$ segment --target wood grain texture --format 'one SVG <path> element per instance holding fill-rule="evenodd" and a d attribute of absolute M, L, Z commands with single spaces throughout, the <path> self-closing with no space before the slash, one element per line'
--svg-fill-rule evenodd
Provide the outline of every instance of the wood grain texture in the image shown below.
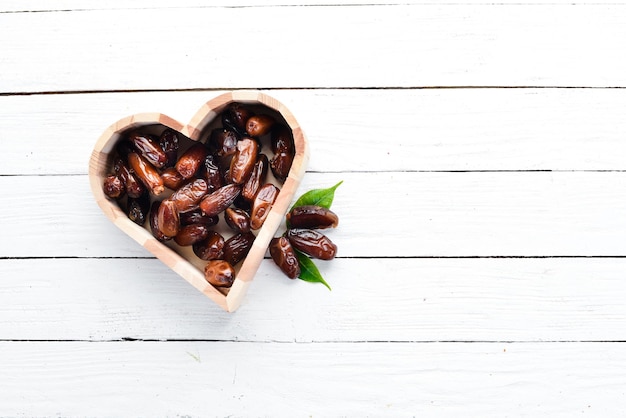
<path fill-rule="evenodd" d="M 99 10 L 95 12 L 13 13 L 0 14 L 0 47 L 6 54 L 0 65 L 0 93 L 22 92 L 209 88 L 336 87 L 501 86 L 559 86 L 612 87 L 626 85 L 626 61 L 618 59 L 626 47 L 626 7 L 618 5 L 553 5 L 547 6 L 493 5 L 378 5 L 299 7 L 190 8 Z M 267 59 L 267 48 L 245 48 L 245 62 L 266 64 L 251 69 L 246 65 L 236 65 L 242 61 L 242 47 L 252 41 L 282 52 Z M 228 43 L 219 35 L 229 33 Z M 232 22 L 237 22 L 237 30 L 232 30 Z M 171 22 L 185 22 L 183 26 Z"/>
<path fill-rule="evenodd" d="M 423 90 L 271 90 L 266 92 L 290 108 L 309 138 L 312 158 L 308 167 L 311 171 L 396 171 L 531 170 L 623 170 L 626 159 L 626 117 L 626 95 L 622 89 L 429 89 Z M 200 91 L 196 92 L 169 92 L 10 96 L 0 97 L 0 131 L 4 160 L 0 168 L 0 175 L 86 174 L 90 150 L 107 126 L 130 114 L 155 111 L 167 114 L 180 121 L 188 121 L 201 105 L 223 91 Z"/>
<path fill-rule="evenodd" d="M 340 226 L 328 233 L 339 248 L 338 257 L 579 256 L 620 256 L 626 254 L 626 204 L 622 196 L 626 175 L 622 172 L 520 172 L 430 173 L 391 172 L 387 173 L 307 173 L 296 195 L 314 188 L 329 187 L 341 180 L 345 181 L 337 191 L 333 208 L 340 217 Z M 4 234 L 13 238 L 0 244 L 0 257 L 144 257 L 150 254 L 119 231 L 101 213 L 91 195 L 86 176 L 20 176 L 16 177 L 0 177 L 0 187 L 11 197 L 13 204 L 0 207 L 0 221 L 4 226 Z M 24 208 L 24 216 L 16 216 L 15 207 Z"/>
<path fill-rule="evenodd" d="M 240 310 L 233 314 L 224 312 L 156 259 L 78 259 L 0 260 L 0 338 L 4 340 L 70 341 L 169 340 L 205 340 L 285 343 L 294 342 L 397 342 L 506 341 L 523 344 L 531 342 L 622 341 L 626 339 L 626 307 L 623 302 L 623 276 L 626 260 L 622 258 L 568 259 L 549 258 L 545 259 L 340 259 L 317 264 L 333 290 L 329 291 L 321 285 L 289 280 L 267 259 L 263 261 Z"/>
<path fill-rule="evenodd" d="M 609 343 L 545 344 L 540 343 L 518 344 L 497 343 L 491 344 L 407 344 L 389 343 L 367 344 L 280 344 L 211 342 L 57 343 L 0 343 L 0 367 L 5 373 L 0 385 L 3 396 L 0 414 L 7 416 L 21 415 L 104 416 L 277 416 L 281 417 L 338 416 L 502 416 L 620 416 L 626 401 L 623 388 L 623 371 L 626 366 L 626 355 L 621 344 Z"/>

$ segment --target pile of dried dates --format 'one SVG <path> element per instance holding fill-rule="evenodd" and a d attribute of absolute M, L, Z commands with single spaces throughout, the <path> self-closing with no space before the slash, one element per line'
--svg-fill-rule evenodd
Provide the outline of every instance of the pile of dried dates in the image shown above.
<path fill-rule="evenodd" d="M 168 128 L 157 134 L 148 133 L 149 129 L 138 129 L 128 133 L 117 143 L 110 173 L 104 180 L 103 190 L 108 197 L 116 200 L 132 221 L 143 227 L 147 222 L 154 237 L 162 242 L 175 242 L 179 247 L 191 246 L 196 256 L 207 262 L 204 269 L 205 279 L 215 287 L 230 288 L 235 278 L 235 266 L 246 257 L 256 236 L 253 232 L 261 228 L 280 190 L 276 184 L 282 184 L 289 173 L 295 154 L 293 134 L 287 124 L 267 108 L 258 108 L 235 102 L 228 105 L 220 114 L 221 126 L 214 124 L 204 141 L 193 141 L 178 132 Z M 226 237 L 215 228 L 223 217 L 231 236 Z M 263 144 L 270 142 L 271 158 L 263 152 Z M 274 182 L 267 174 L 271 171 Z"/>

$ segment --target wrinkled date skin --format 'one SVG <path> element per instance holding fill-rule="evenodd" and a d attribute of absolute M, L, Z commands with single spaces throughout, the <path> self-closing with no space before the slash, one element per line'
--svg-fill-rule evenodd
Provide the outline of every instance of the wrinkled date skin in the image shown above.
<path fill-rule="evenodd" d="M 180 220 L 181 225 L 202 224 L 208 227 L 212 226 L 217 225 L 219 221 L 219 217 L 217 215 L 213 216 L 208 216 L 204 215 L 200 209 L 196 209 L 191 211 L 185 212 L 179 214 Z"/>
<path fill-rule="evenodd" d="M 208 216 L 215 216 L 222 212 L 231 205 L 239 194 L 241 189 L 240 186 L 233 184 L 229 184 L 206 196 L 201 200 L 199 206 L 203 213 Z"/>
<path fill-rule="evenodd" d="M 289 278 L 294 279 L 300 275 L 301 271 L 298 260 L 295 254 L 295 252 L 288 239 L 284 237 L 275 237 L 270 242 L 269 249 L 271 257 L 275 263 Z"/>
<path fill-rule="evenodd" d="M 231 287 L 235 279 L 235 271 L 232 265 L 230 265 L 227 261 L 221 260 L 211 260 L 206 265 L 204 271 L 206 280 L 213 286 L 227 288 Z"/>
<path fill-rule="evenodd" d="M 177 235 L 180 229 L 180 218 L 174 202 L 168 199 L 164 199 L 158 209 L 157 225 L 163 234 L 168 237 L 173 237 Z"/>
<path fill-rule="evenodd" d="M 158 241 L 163 242 L 171 239 L 171 237 L 168 237 L 162 233 L 158 225 L 158 212 L 161 202 L 162 201 L 154 201 L 151 206 L 149 218 L 150 222 L 151 231 L 153 235 Z"/>
<path fill-rule="evenodd" d="M 114 164 L 114 171 L 116 175 L 118 175 L 124 184 L 127 195 L 132 198 L 137 198 L 141 196 L 146 189 L 142 182 L 139 180 L 135 174 L 131 172 L 127 164 L 120 157 L 116 157 Z"/>
<path fill-rule="evenodd" d="M 241 209 L 237 208 L 227 208 L 224 213 L 224 218 L 228 226 L 232 229 L 237 232 L 250 232 L 250 217 L 247 212 Z"/>
<path fill-rule="evenodd" d="M 189 179 L 197 173 L 208 154 L 208 149 L 203 143 L 196 143 L 186 150 L 176 163 L 175 166 L 176 170 L 180 173 L 183 178 Z"/>
<path fill-rule="evenodd" d="M 225 157 L 234 155 L 236 151 L 236 147 L 240 136 L 232 130 L 217 128 L 212 131 L 209 140 L 209 148 L 214 155 L 218 157 Z"/>
<path fill-rule="evenodd" d="M 256 162 L 248 179 L 243 186 L 241 194 L 246 201 L 252 202 L 258 191 L 266 181 L 269 168 L 269 160 L 265 154 L 260 154 Z"/>
<path fill-rule="evenodd" d="M 189 183 L 188 183 L 181 187 L 171 195 L 169 199 L 175 203 L 178 212 L 185 212 L 197 208 L 200 201 L 208 192 L 208 187 L 206 181 L 203 179 L 197 179 Z"/>
<path fill-rule="evenodd" d="M 223 258 L 234 266 L 244 259 L 250 250 L 255 239 L 255 235 L 251 233 L 238 233 L 225 241 L 223 249 Z"/>
<path fill-rule="evenodd" d="M 211 260 L 223 259 L 223 250 L 225 241 L 222 235 L 215 231 L 209 231 L 208 236 L 203 240 L 194 244 L 193 245 L 193 253 L 201 259 L 206 261 Z"/>
<path fill-rule="evenodd" d="M 295 207 L 286 216 L 287 224 L 292 228 L 318 229 L 335 228 L 338 224 L 338 216 L 329 209 L 320 206 L 310 205 Z"/>
<path fill-rule="evenodd" d="M 206 181 L 208 188 L 208 192 L 210 193 L 222 187 L 224 183 L 222 176 L 214 155 L 209 154 L 205 159 L 204 163 L 201 169 L 201 177 Z"/>
<path fill-rule="evenodd" d="M 159 143 L 159 139 L 152 135 L 134 132 L 129 137 L 130 142 L 148 162 L 157 168 L 162 168 L 167 163 L 168 159 L 167 155 Z"/>
<path fill-rule="evenodd" d="M 186 181 L 174 167 L 168 167 L 161 172 L 161 178 L 163 182 L 164 186 L 171 190 L 176 190 L 182 186 Z"/>
<path fill-rule="evenodd" d="M 249 138 L 244 138 L 237 143 L 237 150 L 231 161 L 229 175 L 231 181 L 236 184 L 242 184 L 248 179 L 255 165 L 258 151 L 258 147 L 257 142 Z"/>
<path fill-rule="evenodd" d="M 166 154 L 167 158 L 164 168 L 173 167 L 177 160 L 177 156 L 179 147 L 179 139 L 178 134 L 174 129 L 168 128 L 164 131 L 163 131 L 159 138 L 159 144 L 163 150 Z"/>
<path fill-rule="evenodd" d="M 270 132 L 271 129 L 275 122 L 274 118 L 268 115 L 261 114 L 249 117 L 246 123 L 246 131 L 250 136 L 257 137 L 262 136 Z"/>
<path fill-rule="evenodd" d="M 292 164 L 294 159 L 294 154 L 284 152 L 280 152 L 273 156 L 270 162 L 270 167 L 273 174 L 276 178 L 284 182 L 288 175 Z"/>
<path fill-rule="evenodd" d="M 143 226 L 147 220 L 150 208 L 150 200 L 149 195 L 146 190 L 142 195 L 137 198 L 129 198 L 127 202 L 127 217 L 138 225 Z"/>
<path fill-rule="evenodd" d="M 318 231 L 307 229 L 289 229 L 286 234 L 287 237 L 294 248 L 312 257 L 324 260 L 330 260 L 335 257 L 337 250 L 337 246 L 326 236 Z"/>
<path fill-rule="evenodd" d="M 262 226 L 270 211 L 272 206 L 280 191 L 276 186 L 270 183 L 268 183 L 261 187 L 256 196 L 252 208 L 250 218 L 251 219 L 250 224 L 251 229 L 256 230 Z"/>
<path fill-rule="evenodd" d="M 125 187 L 123 181 L 118 175 L 112 174 L 105 177 L 103 185 L 103 190 L 105 194 L 109 197 L 113 199 L 117 199 L 121 197 L 125 194 Z"/>
<path fill-rule="evenodd" d="M 143 157 L 135 152 L 128 153 L 129 166 L 142 182 L 150 191 L 154 195 L 160 195 L 165 189 L 163 182 L 159 173 L 154 166 Z"/>
<path fill-rule="evenodd" d="M 282 152 L 291 154 L 295 154 L 295 147 L 294 143 L 293 134 L 290 128 L 283 124 L 276 124 L 272 130 L 271 135 L 271 148 L 273 153 L 276 154 Z"/>
<path fill-rule="evenodd" d="M 224 128 L 231 129 L 240 134 L 241 137 L 246 130 L 246 123 L 249 118 L 254 115 L 254 112 L 247 106 L 241 103 L 234 102 L 229 104 L 223 112 L 221 117 Z"/>
<path fill-rule="evenodd" d="M 189 224 L 191 225 L 182 226 L 179 231 L 174 238 L 174 240 L 178 245 L 183 246 L 189 246 L 201 241 L 207 238 L 209 234 L 209 227 L 205 225 L 201 224 Z"/>

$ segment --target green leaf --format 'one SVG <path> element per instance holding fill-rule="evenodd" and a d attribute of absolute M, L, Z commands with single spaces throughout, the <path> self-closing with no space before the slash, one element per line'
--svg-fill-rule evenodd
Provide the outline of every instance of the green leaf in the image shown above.
<path fill-rule="evenodd" d="M 294 204 L 291 208 L 290 211 L 295 207 L 303 206 L 308 205 L 317 205 L 329 209 L 332 204 L 334 197 L 334 195 L 336 188 L 344 182 L 342 180 L 335 185 L 329 188 L 323 189 L 314 189 L 307 192 L 302 195 Z"/>
<path fill-rule="evenodd" d="M 299 277 L 303 281 L 320 283 L 324 284 L 329 290 L 332 290 L 326 281 L 324 280 L 314 262 L 306 255 L 299 251 L 294 249 L 294 250 L 299 262 L 301 270 Z"/>

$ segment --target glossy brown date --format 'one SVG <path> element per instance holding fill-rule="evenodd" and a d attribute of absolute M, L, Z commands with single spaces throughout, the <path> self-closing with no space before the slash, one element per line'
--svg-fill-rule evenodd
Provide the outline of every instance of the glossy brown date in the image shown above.
<path fill-rule="evenodd" d="M 318 231 L 307 229 L 289 229 L 286 234 L 287 237 L 294 248 L 312 257 L 324 260 L 330 260 L 335 257 L 337 250 L 337 246 L 326 236 Z"/>
<path fill-rule="evenodd" d="M 210 216 L 215 216 L 222 212 L 231 205 L 240 193 L 241 188 L 239 185 L 229 184 L 205 196 L 199 203 L 200 208 L 205 215 Z"/>
<path fill-rule="evenodd" d="M 234 235 L 225 241 L 223 249 L 223 258 L 233 266 L 237 264 L 246 257 L 251 248 L 255 238 L 255 235 L 250 232 L 248 233 L 239 233 Z"/>
<path fill-rule="evenodd" d="M 150 191 L 154 195 L 160 195 L 165 189 L 163 182 L 159 173 L 156 168 L 149 163 L 146 159 L 137 153 L 132 152 L 128 154 L 128 160 L 130 168 Z"/>
<path fill-rule="evenodd" d="M 250 232 L 250 217 L 247 212 L 241 209 L 237 208 L 227 208 L 224 213 L 224 218 L 228 226 L 232 229 L 237 232 Z"/>
<path fill-rule="evenodd" d="M 161 178 L 163 182 L 164 186 L 171 190 L 176 190 L 182 186 L 186 181 L 178 171 L 173 167 L 168 167 L 161 172 Z"/>
<path fill-rule="evenodd" d="M 138 198 L 143 194 L 146 189 L 142 182 L 139 180 L 135 174 L 131 172 L 126 162 L 121 158 L 117 157 L 114 162 L 114 170 L 115 174 L 119 176 L 123 183 L 128 197 L 134 198 Z"/>
<path fill-rule="evenodd" d="M 176 210 L 176 206 L 174 202 L 168 199 L 164 199 L 158 209 L 157 224 L 161 232 L 168 237 L 173 237 L 177 235 L 180 229 L 180 220 L 178 211 Z"/>
<path fill-rule="evenodd" d="M 199 208 L 191 211 L 185 212 L 179 214 L 180 220 L 181 225 L 200 224 L 206 225 L 208 227 L 212 226 L 217 225 L 219 221 L 219 217 L 217 215 L 213 216 L 205 216 Z"/>
<path fill-rule="evenodd" d="M 309 205 L 294 207 L 286 216 L 287 224 L 292 228 L 320 229 L 333 228 L 338 225 L 338 216 L 329 209 L 319 206 Z"/>
<path fill-rule="evenodd" d="M 182 154 L 175 165 L 176 170 L 180 173 L 183 178 L 188 179 L 194 176 L 200 168 L 208 154 L 208 149 L 203 143 L 195 143 Z"/>
<path fill-rule="evenodd" d="M 137 198 L 133 198 L 129 197 L 127 201 L 127 215 L 129 219 L 138 225 L 143 226 L 147 220 L 150 208 L 150 198 L 148 192 L 144 191 L 142 195 Z"/>
<path fill-rule="evenodd" d="M 232 265 L 230 265 L 227 261 L 221 260 L 210 260 L 205 266 L 204 272 L 206 280 L 213 286 L 227 288 L 231 287 L 235 279 L 235 271 Z"/>
<path fill-rule="evenodd" d="M 246 123 L 246 131 L 250 136 L 257 137 L 262 136 L 270 132 L 271 129 L 275 122 L 274 118 L 268 115 L 264 114 L 260 114 L 249 117 Z"/>
<path fill-rule="evenodd" d="M 271 209 L 280 191 L 276 186 L 270 183 L 268 183 L 261 187 L 256 195 L 252 206 L 250 218 L 250 226 L 253 231 L 261 228 Z"/>
<path fill-rule="evenodd" d="M 192 245 L 194 254 L 201 259 L 206 261 L 211 260 L 215 260 L 223 258 L 223 250 L 225 241 L 222 235 L 215 231 L 210 230 L 207 237 L 203 240 Z"/>
<path fill-rule="evenodd" d="M 235 154 L 238 141 L 240 136 L 232 130 L 217 128 L 211 131 L 209 139 L 209 148 L 213 155 L 220 157 L 231 156 Z"/>
<path fill-rule="evenodd" d="M 244 133 L 246 129 L 246 123 L 249 118 L 254 115 L 254 112 L 247 106 L 241 103 L 235 102 L 231 102 L 224 110 L 221 115 L 222 125 L 226 128 L 231 129 L 240 134 Z"/>
<path fill-rule="evenodd" d="M 284 237 L 275 237 L 270 242 L 269 249 L 271 257 L 275 263 L 289 278 L 294 279 L 300 275 L 301 271 L 295 252 L 288 239 Z"/>
<path fill-rule="evenodd" d="M 168 237 L 162 233 L 158 225 L 158 212 L 161 202 L 162 201 L 154 201 L 151 206 L 149 217 L 151 231 L 153 236 L 159 241 L 163 242 L 172 238 Z"/>
<path fill-rule="evenodd" d="M 177 156 L 179 147 L 179 139 L 178 134 L 174 129 L 168 128 L 162 132 L 159 138 L 159 144 L 167 156 L 167 160 L 164 167 L 173 167 L 177 160 Z"/>
<path fill-rule="evenodd" d="M 229 177 L 231 182 L 235 184 L 242 184 L 248 179 L 255 165 L 258 151 L 258 147 L 257 142 L 249 138 L 244 138 L 237 143 L 237 150 L 230 163 Z"/>
<path fill-rule="evenodd" d="M 125 194 L 125 187 L 123 181 L 118 175 L 112 174 L 105 177 L 103 184 L 103 190 L 106 196 L 113 199 L 117 199 L 121 197 Z"/>
<path fill-rule="evenodd" d="M 282 152 L 279 153 L 274 155 L 270 161 L 270 167 L 272 172 L 275 177 L 281 181 L 285 181 L 289 173 L 294 158 L 293 154 Z"/>
<path fill-rule="evenodd" d="M 159 143 L 159 138 L 152 135 L 134 132 L 129 135 L 129 141 L 140 154 L 143 157 L 156 168 L 162 168 L 167 163 L 168 159 L 167 155 Z"/>
<path fill-rule="evenodd" d="M 266 181 L 269 168 L 269 160 L 265 154 L 260 154 L 258 157 L 256 162 L 247 181 L 244 183 L 241 194 L 243 198 L 251 202 L 254 198 L 261 187 Z"/>
<path fill-rule="evenodd" d="M 208 187 L 206 181 L 202 179 L 197 179 L 189 183 L 188 183 L 181 187 L 172 194 L 169 199 L 174 202 L 179 213 L 189 211 L 197 208 L 200 201 L 208 192 Z"/>
<path fill-rule="evenodd" d="M 271 148 L 273 153 L 277 154 L 282 152 L 290 154 L 295 154 L 295 148 L 292 130 L 287 126 L 281 123 L 274 125 L 271 132 Z"/>
<path fill-rule="evenodd" d="M 209 234 L 209 227 L 205 225 L 201 224 L 192 224 L 190 225 L 182 226 L 177 234 L 175 235 L 174 240 L 178 245 L 183 246 L 189 246 L 201 241 L 207 238 Z"/>
<path fill-rule="evenodd" d="M 200 176 L 205 179 L 208 187 L 208 192 L 210 193 L 220 188 L 224 185 L 223 177 L 216 160 L 216 156 L 209 154 L 205 159 L 203 165 L 200 170 L 201 174 Z"/>

